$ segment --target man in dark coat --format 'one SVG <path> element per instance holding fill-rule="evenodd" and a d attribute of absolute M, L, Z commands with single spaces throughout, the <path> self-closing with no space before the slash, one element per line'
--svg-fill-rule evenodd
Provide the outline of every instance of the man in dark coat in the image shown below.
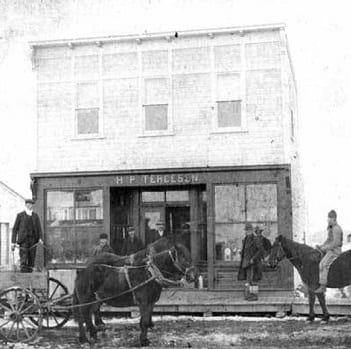
<path fill-rule="evenodd" d="M 42 231 L 39 217 L 36 213 L 32 211 L 34 202 L 32 199 L 26 199 L 25 202 L 25 210 L 17 215 L 13 229 L 12 234 L 12 252 L 18 243 L 20 250 L 19 249 L 20 263 L 20 272 L 32 272 L 35 260 L 36 250 L 36 246 L 38 243 L 42 243 Z"/>
<path fill-rule="evenodd" d="M 263 233 L 264 229 L 259 227 L 260 226 L 256 226 L 255 231 L 256 236 L 261 240 L 262 248 L 263 246 L 264 253 L 262 257 L 263 261 L 269 255 L 272 247 L 272 245 L 269 239 L 264 236 Z"/>
<path fill-rule="evenodd" d="M 250 300 L 258 300 L 258 287 L 257 282 L 262 279 L 262 259 L 264 252 L 261 240 L 255 235 L 253 227 L 251 223 L 247 223 L 245 226 L 245 231 L 246 235 L 243 241 L 241 254 L 241 258 L 240 267 L 238 275 L 238 280 L 247 280 L 248 283 L 245 286 L 245 299 Z"/>
<path fill-rule="evenodd" d="M 166 236 L 167 235 L 165 230 L 165 226 L 163 222 L 164 221 L 158 220 L 156 223 L 156 230 L 153 230 L 152 233 L 151 239 L 149 239 L 149 243 L 151 243 L 161 238 Z"/>
<path fill-rule="evenodd" d="M 128 227 L 127 232 L 128 232 L 128 236 L 125 240 L 122 247 L 121 254 L 123 256 L 128 256 L 137 252 L 144 248 L 142 241 L 136 236 L 135 228 L 131 226 L 132 227 Z"/>

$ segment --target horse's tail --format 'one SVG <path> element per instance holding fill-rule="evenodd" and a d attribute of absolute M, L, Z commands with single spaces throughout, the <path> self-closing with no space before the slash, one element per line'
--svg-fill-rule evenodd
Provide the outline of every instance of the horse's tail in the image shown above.
<path fill-rule="evenodd" d="M 73 318 L 76 323 L 77 321 L 78 323 L 80 315 L 79 312 L 79 307 L 76 306 L 79 304 L 79 300 L 78 298 L 76 289 L 74 289 L 73 296 L 73 303 L 72 301 L 73 309 L 72 308 Z"/>
<path fill-rule="evenodd" d="M 77 275 L 74 286 L 73 296 L 72 303 L 73 307 L 72 309 L 73 317 L 74 321 L 79 322 L 80 316 L 80 309 L 78 305 L 80 304 L 78 293 L 77 283 L 78 279 L 78 275 Z"/>

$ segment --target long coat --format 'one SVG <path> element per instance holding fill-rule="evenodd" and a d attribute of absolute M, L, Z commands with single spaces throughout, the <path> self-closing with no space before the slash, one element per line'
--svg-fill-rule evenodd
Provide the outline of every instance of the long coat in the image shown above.
<path fill-rule="evenodd" d="M 34 244 L 38 242 L 42 237 L 42 231 L 39 216 L 34 212 L 32 212 L 32 215 L 27 215 L 25 211 L 18 213 L 16 218 L 12 233 L 12 243 L 16 243 L 21 244 L 27 242 L 29 238 Z"/>
<path fill-rule="evenodd" d="M 264 253 L 264 251 L 261 239 L 254 235 L 249 235 L 244 238 L 242 246 L 241 259 L 239 271 L 238 276 L 238 280 L 247 280 L 247 270 L 250 266 L 253 268 L 253 281 L 258 281 L 262 279 L 262 260 Z"/>
<path fill-rule="evenodd" d="M 142 241 L 137 237 L 134 237 L 133 241 L 129 236 L 124 242 L 122 247 L 121 254 L 123 256 L 127 256 L 135 253 L 139 251 L 144 248 Z"/>

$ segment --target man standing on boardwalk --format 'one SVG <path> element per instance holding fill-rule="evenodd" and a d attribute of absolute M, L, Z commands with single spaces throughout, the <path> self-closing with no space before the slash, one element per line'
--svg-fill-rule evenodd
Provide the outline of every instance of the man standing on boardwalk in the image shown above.
<path fill-rule="evenodd" d="M 20 263 L 20 272 L 32 272 L 35 260 L 36 250 L 36 246 L 38 243 L 42 243 L 42 231 L 39 216 L 33 211 L 33 207 L 34 201 L 31 199 L 25 199 L 25 210 L 19 213 L 16 218 L 12 233 L 12 252 L 18 243 L 20 250 L 19 249 Z"/>

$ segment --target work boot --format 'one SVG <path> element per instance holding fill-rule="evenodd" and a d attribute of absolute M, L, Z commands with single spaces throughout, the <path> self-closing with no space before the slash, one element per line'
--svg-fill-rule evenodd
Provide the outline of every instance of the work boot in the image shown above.
<path fill-rule="evenodd" d="M 326 291 L 326 286 L 324 285 L 320 285 L 320 287 L 315 290 L 314 293 L 325 293 Z"/>

